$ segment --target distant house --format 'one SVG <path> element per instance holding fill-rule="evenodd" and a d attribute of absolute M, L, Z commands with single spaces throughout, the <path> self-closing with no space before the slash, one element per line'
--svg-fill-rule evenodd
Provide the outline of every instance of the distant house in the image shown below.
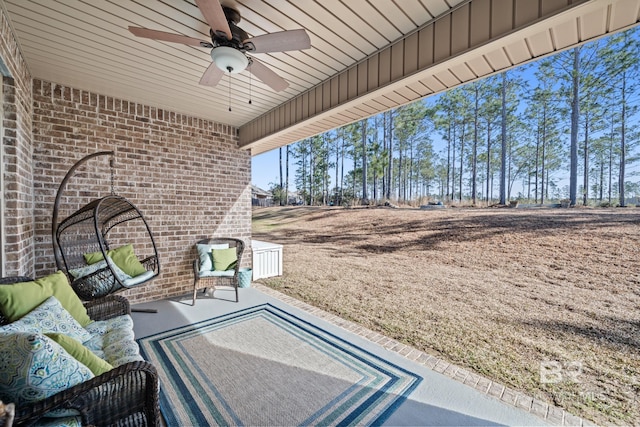
<path fill-rule="evenodd" d="M 296 191 L 290 191 L 289 190 L 287 203 L 290 205 L 302 205 L 303 203 L 303 199 L 301 195 Z"/>
<path fill-rule="evenodd" d="M 251 191 L 252 206 L 266 207 L 273 206 L 273 200 L 272 193 L 268 191 L 262 189 L 252 184 Z"/>

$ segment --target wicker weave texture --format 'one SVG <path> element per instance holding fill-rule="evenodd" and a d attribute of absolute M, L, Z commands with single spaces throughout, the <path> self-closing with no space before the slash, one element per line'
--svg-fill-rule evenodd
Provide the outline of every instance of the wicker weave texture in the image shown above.
<path fill-rule="evenodd" d="M 217 238 L 211 238 L 200 240 L 195 244 L 204 244 L 208 245 L 213 244 L 228 244 L 230 248 L 236 248 L 237 261 L 236 264 L 233 277 L 199 277 L 200 265 L 199 258 L 197 255 L 197 249 L 195 258 L 193 262 L 194 281 L 193 298 L 192 305 L 195 305 L 198 290 L 216 286 L 217 285 L 227 285 L 235 287 L 235 299 L 238 303 L 238 276 L 241 263 L 242 255 L 244 251 L 244 242 L 240 239 L 225 237 L 221 237 Z"/>
<path fill-rule="evenodd" d="M 49 411 L 56 409 L 76 409 L 80 414 L 83 425 L 108 426 L 160 426 L 159 398 L 159 382 L 155 366 L 145 361 L 127 363 L 112 370 L 26 407 L 16 407 L 14 425 L 19 426 L 33 424 Z M 106 320 L 121 315 L 130 314 L 130 305 L 126 298 L 116 295 L 110 295 L 99 300 L 85 303 L 89 317 L 93 320 Z M 32 280 L 27 277 L 0 278 L 0 284 L 12 284 Z M 1 318 L 1 324 L 6 324 L 6 319 Z"/>

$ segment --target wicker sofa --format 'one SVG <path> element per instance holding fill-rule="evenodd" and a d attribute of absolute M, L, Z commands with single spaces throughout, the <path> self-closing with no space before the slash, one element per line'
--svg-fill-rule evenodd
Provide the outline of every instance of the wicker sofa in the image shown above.
<path fill-rule="evenodd" d="M 16 407 L 14 425 L 18 426 L 35 424 L 46 414 L 58 409 L 71 409 L 77 411 L 83 425 L 104 426 L 108 425 L 125 426 L 160 426 L 160 420 L 158 400 L 159 384 L 156 368 L 144 360 L 125 363 L 97 376 L 31 404 Z M 116 295 L 112 295 L 99 300 L 83 303 L 89 317 L 93 321 L 112 319 L 122 315 L 131 314 L 128 299 Z M 13 284 L 30 281 L 28 277 L 10 277 L 0 279 L 0 284 Z M 7 319 L 0 313 L 0 326 L 8 325 Z"/>

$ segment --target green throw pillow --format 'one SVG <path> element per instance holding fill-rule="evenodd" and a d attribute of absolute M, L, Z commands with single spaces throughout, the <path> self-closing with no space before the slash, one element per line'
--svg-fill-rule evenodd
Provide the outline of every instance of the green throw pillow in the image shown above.
<path fill-rule="evenodd" d="M 222 271 L 231 270 L 235 268 L 237 263 L 237 255 L 236 248 L 230 248 L 226 249 L 212 249 L 211 253 L 213 262 L 213 270 L 218 271 Z"/>
<path fill-rule="evenodd" d="M 27 314 L 37 307 L 50 297 L 55 296 L 61 304 L 72 316 L 83 327 L 90 323 L 91 321 L 82 302 L 78 297 L 69 284 L 67 277 L 63 272 L 59 271 L 51 275 L 36 280 L 31 282 L 25 282 L 9 285 L 0 285 L 0 309 L 5 317 L 11 322 L 15 321 Z"/>
<path fill-rule="evenodd" d="M 98 376 L 113 369 L 113 366 L 93 353 L 79 341 L 64 334 L 58 333 L 46 333 L 45 335 L 57 343 L 67 351 L 72 356 L 78 361 L 89 368 L 95 376 Z"/>
<path fill-rule="evenodd" d="M 213 270 L 212 259 L 212 255 L 211 253 L 212 249 L 225 249 L 229 248 L 229 243 L 224 243 L 222 244 L 197 244 L 196 246 L 198 254 L 200 267 L 200 273 L 208 272 Z"/>
<path fill-rule="evenodd" d="M 107 250 L 107 254 L 119 268 L 131 277 L 135 277 L 146 272 L 147 270 L 135 255 L 132 244 L 127 244 L 111 250 Z M 100 251 L 84 254 L 85 261 L 89 264 L 93 264 L 103 260 L 104 258 L 102 252 Z"/>

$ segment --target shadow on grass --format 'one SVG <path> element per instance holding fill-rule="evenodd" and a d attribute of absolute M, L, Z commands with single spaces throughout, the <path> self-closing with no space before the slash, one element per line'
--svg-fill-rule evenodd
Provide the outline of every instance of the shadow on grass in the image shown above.
<path fill-rule="evenodd" d="M 617 351 L 621 351 L 620 347 L 626 347 L 633 352 L 640 350 L 640 321 L 607 316 L 597 326 L 582 324 L 576 324 L 558 320 L 549 321 L 537 320 L 519 322 L 523 325 L 540 330 L 556 332 L 561 335 L 577 336 L 581 336 L 599 345 L 603 345 L 611 348 Z"/>
<path fill-rule="evenodd" d="M 403 210 L 395 210 L 398 220 L 390 223 L 381 218 L 368 223 L 353 224 L 350 217 L 353 211 L 341 209 L 311 208 L 300 207 L 273 211 L 265 215 L 271 220 L 283 222 L 287 219 L 295 218 L 309 222 L 324 218 L 333 217 L 333 232 L 318 233 L 314 230 L 287 230 L 285 226 L 267 233 L 257 233 L 282 243 L 304 243 L 340 246 L 348 245 L 357 250 L 370 253 L 391 253 L 413 249 L 428 251 L 438 249 L 443 242 L 472 242 L 492 238 L 504 232 L 514 233 L 529 236 L 539 236 L 550 233 L 568 233 L 578 236 L 589 230 L 640 225 L 640 212 L 626 211 L 611 211 L 601 212 L 573 210 L 569 211 L 564 210 L 501 212 L 494 211 L 488 214 L 465 211 L 465 216 L 456 216 L 456 210 L 450 210 L 448 218 L 433 218 L 430 212 L 424 211 L 424 220 L 412 219 L 402 220 Z M 414 238 L 399 238 L 410 234 L 417 234 Z M 259 221 L 264 216 L 254 215 L 254 219 Z M 607 232 L 601 230 L 598 234 L 606 236 Z M 414 209 L 411 217 L 416 218 Z"/>

